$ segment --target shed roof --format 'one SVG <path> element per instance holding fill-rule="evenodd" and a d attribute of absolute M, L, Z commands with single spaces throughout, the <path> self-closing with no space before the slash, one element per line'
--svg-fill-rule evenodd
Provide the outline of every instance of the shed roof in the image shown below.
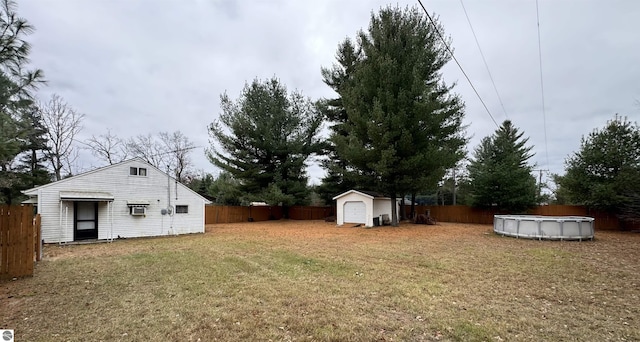
<path fill-rule="evenodd" d="M 334 200 L 352 193 L 356 193 L 366 197 L 368 198 L 377 199 L 389 199 L 389 197 L 383 195 L 383 194 L 376 192 L 372 191 L 360 190 L 350 190 L 346 192 L 345 192 L 334 197 L 333 196 L 333 200 Z"/>

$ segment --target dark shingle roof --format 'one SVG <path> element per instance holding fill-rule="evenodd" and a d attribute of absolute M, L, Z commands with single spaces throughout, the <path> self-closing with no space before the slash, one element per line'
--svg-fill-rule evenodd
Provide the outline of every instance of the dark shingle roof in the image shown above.
<path fill-rule="evenodd" d="M 373 198 L 382 197 L 389 197 L 379 192 L 364 190 L 356 190 L 356 191 L 375 197 Z"/>

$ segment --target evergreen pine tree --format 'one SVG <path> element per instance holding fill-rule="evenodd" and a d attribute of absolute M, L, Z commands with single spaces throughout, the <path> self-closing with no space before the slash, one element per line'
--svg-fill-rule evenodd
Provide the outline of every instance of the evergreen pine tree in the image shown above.
<path fill-rule="evenodd" d="M 494 207 L 500 210 L 515 213 L 521 212 L 535 205 L 537 191 L 535 177 L 531 174 L 533 167 L 527 162 L 532 157 L 531 146 L 526 146 L 529 138 L 523 138 L 524 133 L 519 131 L 510 121 L 506 119 L 493 135 L 484 138 L 474 152 L 473 158 L 468 167 L 472 205 L 482 207 Z"/>
<path fill-rule="evenodd" d="M 358 32 L 357 45 L 352 48 L 348 39 L 340 45 L 338 54 L 339 64 L 334 66 L 332 72 L 322 71 L 328 84 L 334 88 L 340 97 L 340 102 L 333 107 L 340 109 L 336 115 L 339 124 L 332 129 L 331 141 L 334 145 L 337 159 L 344 162 L 344 178 L 352 180 L 360 186 L 370 186 L 389 195 L 393 204 L 399 195 L 416 192 L 441 179 L 445 171 L 463 157 L 466 140 L 463 133 L 463 103 L 442 80 L 440 70 L 450 59 L 434 28 L 417 8 L 403 9 L 396 7 L 387 7 L 372 15 L 368 30 Z M 392 205 L 392 225 L 398 225 L 396 206 Z M 436 24 L 437 30 L 442 30 L 442 26 Z M 348 59 L 342 56 L 354 56 Z"/>
<path fill-rule="evenodd" d="M 24 152 L 16 169 L 20 173 L 22 181 L 21 182 L 25 189 L 31 188 L 49 183 L 52 179 L 52 176 L 45 165 L 47 160 L 46 156 L 44 152 L 47 148 L 47 144 L 46 129 L 43 125 L 39 112 L 34 108 L 25 111 L 21 122 L 22 128 L 25 134 L 24 147 Z"/>
<path fill-rule="evenodd" d="M 235 102 L 225 94 L 221 96 L 222 113 L 219 120 L 210 125 L 209 132 L 212 139 L 212 147 L 208 154 L 211 162 L 230 174 L 240 182 L 240 190 L 244 195 L 246 201 L 270 201 L 270 204 L 287 206 L 306 203 L 308 192 L 305 168 L 309 156 L 319 152 L 321 146 L 318 135 L 322 118 L 311 101 L 295 91 L 289 95 L 286 88 L 275 78 L 261 82 L 256 80 L 246 85 L 239 98 Z"/>
<path fill-rule="evenodd" d="M 321 183 L 316 190 L 325 203 L 331 203 L 333 197 L 339 194 L 355 188 L 365 189 L 367 186 L 361 182 L 358 184 L 354 179 L 349 177 L 348 164 L 337 155 L 335 146 L 330 138 L 326 143 L 324 155 L 327 157 L 322 162 L 322 166 L 327 172 Z M 322 75 L 324 82 L 338 94 L 347 87 L 349 80 L 353 77 L 356 65 L 360 61 L 361 57 L 353 43 L 350 39 L 347 39 L 339 45 L 336 56 L 337 62 L 330 68 L 322 68 Z M 332 135 L 346 136 L 347 132 L 343 127 L 349 119 L 341 97 L 323 100 L 320 110 L 329 126 Z"/>
<path fill-rule="evenodd" d="M 566 175 L 555 177 L 563 194 L 570 203 L 584 205 L 613 212 L 626 221 L 640 221 L 640 166 L 640 127 L 624 118 L 617 115 L 604 128 L 595 130 L 582 140 L 580 150 L 568 158 L 566 162 Z"/>
<path fill-rule="evenodd" d="M 16 12 L 16 1 L 2 0 L 0 7 L 0 202 L 11 203 L 16 200 L 22 185 L 20 173 L 15 168 L 16 158 L 28 148 L 26 143 L 28 123 L 20 121 L 25 117 L 21 115 L 33 105 L 32 91 L 44 80 L 41 70 L 28 70 L 30 44 L 23 38 L 34 30 L 25 19 L 18 16 Z"/>

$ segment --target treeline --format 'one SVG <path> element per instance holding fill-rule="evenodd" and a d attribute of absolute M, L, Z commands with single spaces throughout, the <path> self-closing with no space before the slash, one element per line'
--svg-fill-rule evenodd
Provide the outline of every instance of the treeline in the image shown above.
<path fill-rule="evenodd" d="M 335 98 L 310 101 L 297 92 L 290 93 L 277 79 L 255 80 L 246 85 L 238 99 L 232 101 L 226 93 L 222 97 L 222 115 L 208 127 L 212 142 L 208 155 L 213 164 L 224 170 L 216 180 L 209 175 L 193 184 L 195 188 L 210 195 L 217 203 L 234 205 L 260 201 L 275 205 L 331 204 L 333 196 L 350 189 L 376 190 L 394 198 L 403 198 L 412 204 L 464 204 L 520 213 L 540 203 L 578 204 L 613 212 L 628 220 L 637 220 L 640 210 L 640 142 L 638 126 L 617 115 L 602 129 L 597 129 L 583 139 L 580 150 L 567 158 L 566 175 L 554 175 L 555 190 L 537 180 L 531 160 L 533 154 L 526 135 L 509 120 L 503 122 L 493 134 L 484 138 L 469 156 L 465 151 L 468 140 L 463 124 L 464 103 L 441 78 L 441 68 L 451 59 L 437 31 L 444 36 L 442 26 L 436 22 L 432 26 L 418 8 L 387 7 L 372 15 L 368 29 L 357 32 L 355 39 L 348 38 L 339 43 L 334 65 L 320 69 L 323 80 L 336 94 Z M 326 173 L 320 186 L 307 188 L 306 162 L 313 158 L 320 160 Z M 322 121 L 327 125 L 329 136 L 325 140 L 318 138 Z M 398 216 L 393 205 L 393 223 L 397 224 Z"/>
<path fill-rule="evenodd" d="M 107 165 L 137 156 L 164 170 L 218 204 L 237 205 L 258 202 L 281 206 L 331 204 L 334 196 L 350 189 L 373 190 L 415 204 L 465 204 L 518 213 L 540 203 L 579 204 L 611 211 L 628 220 L 637 220 L 640 210 L 640 130 L 637 125 L 617 115 L 602 128 L 596 129 L 582 139 L 580 150 L 567 157 L 565 175 L 554 175 L 555 189 L 538 181 L 534 172 L 532 147 L 524 133 L 512 121 L 505 121 L 468 154 L 467 145 L 469 140 L 464 123 L 465 103 L 442 78 L 442 68 L 451 58 L 441 37 L 447 37 L 441 24 L 429 21 L 419 8 L 386 7 L 371 15 L 369 26 L 338 43 L 335 64 L 320 69 L 322 80 L 335 94 L 332 98 L 310 99 L 298 91 L 291 91 L 276 77 L 248 82 L 237 97 L 221 94 L 221 115 L 207 126 L 211 143 L 205 154 L 221 172 L 216 177 L 204 171 L 195 172 L 190 155 L 195 145 L 181 132 L 120 138 L 109 130 L 78 145 L 75 138 L 84 117 L 56 95 L 42 104 L 34 95 L 44 80 L 42 71 L 28 69 L 29 44 L 23 38 L 32 31 L 27 22 L 17 18 L 13 1 L 4 0 L 0 60 L 1 83 L 0 148 L 2 202 L 16 202 L 21 190 L 74 174 L 73 162 L 79 148 L 86 148 Z M 319 162 L 326 172 L 321 184 L 310 188 L 306 167 L 313 161 Z M 392 206 L 392 222 L 396 225 L 401 215 Z"/>

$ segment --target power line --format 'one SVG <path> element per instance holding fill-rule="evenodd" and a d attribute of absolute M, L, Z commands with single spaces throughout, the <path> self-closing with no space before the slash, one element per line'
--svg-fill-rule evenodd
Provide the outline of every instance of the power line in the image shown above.
<path fill-rule="evenodd" d="M 502 109 L 505 116 L 508 120 L 508 116 L 501 98 L 493 78 L 482 50 L 475 32 L 463 2 L 463 0 L 460 0 L 460 2 L 473 35 L 477 46 L 485 66 L 489 76 L 495 92 L 497 96 Z"/>
<path fill-rule="evenodd" d="M 540 73 L 541 95 L 542 102 L 543 124 L 545 144 L 545 149 L 547 166 L 549 165 L 548 146 L 547 139 L 546 116 L 545 102 L 544 89 L 543 75 L 542 60 L 541 48 L 540 27 L 540 21 L 538 0 L 536 0 L 537 29 L 538 41 L 539 59 Z"/>
<path fill-rule="evenodd" d="M 418 0 L 418 2 L 427 16 L 433 27 L 436 33 L 455 62 L 469 83 L 471 87 L 477 96 L 496 127 L 500 127 L 499 126 L 488 108 L 478 92 L 458 61 L 450 48 L 446 42 L 446 41 L 439 31 L 434 21 L 427 11 L 421 0 Z"/>

